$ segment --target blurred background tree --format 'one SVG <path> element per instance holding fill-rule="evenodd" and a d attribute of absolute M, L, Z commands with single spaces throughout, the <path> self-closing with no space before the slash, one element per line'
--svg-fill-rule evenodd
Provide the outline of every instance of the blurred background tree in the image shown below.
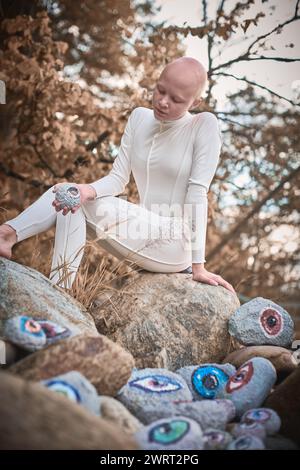
<path fill-rule="evenodd" d="M 83 3 L 67 0 L 29 1 L 0 1 L 1 27 L 0 33 L 1 55 L 0 79 L 6 83 L 7 104 L 0 106 L 1 132 L 0 166 L 1 196 L 1 222 L 16 215 L 53 184 L 60 181 L 90 182 L 107 174 L 118 151 L 118 147 L 129 113 L 136 106 L 151 107 L 151 94 L 158 76 L 165 65 L 174 59 L 186 54 L 185 38 L 193 36 L 206 43 L 209 84 L 203 104 L 191 113 L 207 110 L 215 113 L 219 119 L 223 134 L 223 145 L 220 163 L 209 193 L 209 219 L 207 241 L 207 268 L 220 274 L 235 286 L 242 301 L 260 295 L 282 304 L 295 316 L 299 315 L 299 183 L 300 177 L 299 154 L 299 101 L 282 96 L 271 88 L 236 72 L 236 64 L 245 63 L 258 67 L 262 61 L 278 62 L 283 66 L 300 60 L 296 55 L 278 53 L 272 39 L 281 35 L 283 44 L 285 29 L 299 20 L 299 0 L 293 2 L 290 16 L 262 34 L 254 34 L 261 20 L 277 7 L 275 1 L 267 11 L 263 1 L 248 0 L 243 2 L 202 0 L 199 26 L 169 24 L 156 20 L 161 7 L 155 1 L 105 0 L 87 0 Z M 34 267 L 48 275 L 54 229 L 15 246 L 14 260 Z M 93 275 L 104 256 L 107 260 L 105 277 L 109 278 L 116 265 L 116 259 L 94 247 L 86 255 L 82 269 Z M 221 79 L 228 79 L 234 84 L 227 96 L 227 105 L 222 110 L 213 91 Z M 138 202 L 138 192 L 132 178 L 125 192 L 131 202 Z M 297 50 L 294 43 L 286 43 L 287 50 Z M 232 46 L 239 42 L 238 52 Z"/>

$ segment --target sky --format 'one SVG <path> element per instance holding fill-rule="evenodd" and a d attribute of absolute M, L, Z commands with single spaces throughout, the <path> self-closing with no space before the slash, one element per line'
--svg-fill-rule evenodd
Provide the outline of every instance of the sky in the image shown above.
<path fill-rule="evenodd" d="M 248 79 L 256 81 L 265 86 L 269 87 L 276 92 L 290 99 L 296 99 L 300 94 L 300 62 L 292 63 L 285 63 L 266 60 L 262 61 L 242 62 L 226 70 L 239 76 L 246 75 Z M 263 11 L 267 15 L 259 20 L 258 26 L 250 25 L 245 36 L 249 37 L 250 41 L 259 35 L 264 34 L 293 15 L 295 10 L 296 0 L 277 0 L 269 1 L 255 0 L 254 4 L 240 19 L 254 18 L 259 11 Z M 202 0 L 155 0 L 155 5 L 161 7 L 161 11 L 154 17 L 156 21 L 167 20 L 166 26 L 173 24 L 179 26 L 184 26 L 184 22 L 189 26 L 202 26 Z M 274 47 L 276 51 L 264 52 L 264 55 L 283 55 L 287 57 L 300 57 L 299 32 L 300 20 L 286 26 L 281 35 L 273 34 L 268 43 Z M 182 40 L 187 47 L 186 55 L 200 60 L 208 69 L 207 46 L 206 38 L 201 39 L 190 35 Z M 221 78 L 218 84 L 213 90 L 219 104 L 223 108 L 227 103 L 226 94 L 234 89 L 240 87 L 242 83 L 230 78 Z M 241 45 L 239 40 L 245 35 L 240 27 L 233 40 L 227 42 L 219 60 L 223 62 L 242 52 L 246 49 L 246 45 Z M 208 0 L 208 18 L 214 18 L 216 10 L 219 4 L 219 0 Z M 238 2 L 234 0 L 226 0 L 225 5 L 225 12 L 229 11 Z M 294 43 L 294 48 L 286 48 L 284 44 Z M 276 6 L 275 11 L 271 9 L 272 5 Z"/>

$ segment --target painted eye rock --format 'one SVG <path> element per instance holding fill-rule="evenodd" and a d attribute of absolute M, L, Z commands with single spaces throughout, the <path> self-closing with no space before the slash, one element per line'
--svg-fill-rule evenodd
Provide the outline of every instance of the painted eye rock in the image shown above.
<path fill-rule="evenodd" d="M 207 429 L 203 434 L 204 450 L 221 450 L 226 449 L 229 444 L 233 441 L 233 438 L 230 433 L 216 429 Z"/>
<path fill-rule="evenodd" d="M 214 399 L 219 391 L 224 388 L 230 376 L 234 374 L 236 371 L 235 367 L 230 364 L 202 364 L 198 366 L 189 366 L 183 367 L 177 370 L 176 373 L 180 374 L 185 380 L 189 387 L 195 400 L 210 399 Z"/>
<path fill-rule="evenodd" d="M 57 341 L 68 337 L 71 335 L 71 331 L 67 328 L 57 324 L 57 323 L 47 320 L 37 320 L 37 321 L 43 330 L 46 336 L 46 341 L 47 345 L 52 344 Z"/>
<path fill-rule="evenodd" d="M 261 357 L 255 357 L 241 366 L 236 372 L 228 381 L 224 389 L 220 391 L 219 395 L 220 397 L 232 400 L 236 408 L 236 413 L 238 417 L 242 416 L 247 410 L 254 408 L 261 406 L 261 405 L 269 394 L 277 379 L 276 370 L 270 361 Z"/>
<path fill-rule="evenodd" d="M 98 416 L 100 415 L 100 399 L 94 386 L 80 373 L 76 371 L 71 371 L 69 372 L 40 382 L 50 390 L 61 395 L 78 404 L 83 406 L 92 413 Z"/>
<path fill-rule="evenodd" d="M 259 423 L 263 425 L 268 435 L 271 435 L 279 432 L 281 425 L 281 420 L 279 416 L 273 409 L 269 408 L 255 408 L 257 409 L 252 409 L 243 414 L 241 418 L 241 423 Z"/>
<path fill-rule="evenodd" d="M 157 374 L 151 374 L 153 375 L 146 376 L 140 379 L 132 380 L 129 384 L 130 387 L 136 387 L 141 389 L 146 393 L 150 392 L 155 393 L 167 393 L 180 390 L 182 386 L 177 380 L 173 380 L 170 378 L 163 375 Z"/>
<path fill-rule="evenodd" d="M 33 319 L 32 317 L 24 316 L 17 316 L 7 320 L 4 327 L 4 335 L 9 341 L 28 351 L 33 352 L 43 348 L 59 340 L 70 336 L 71 332 L 69 329 L 50 321 L 46 320 Z"/>
<path fill-rule="evenodd" d="M 239 307 L 230 318 L 229 323 L 229 333 L 242 344 L 247 346 L 258 345 L 271 345 L 285 347 L 289 347 L 292 343 L 294 332 L 294 323 L 289 313 L 280 306 L 268 299 L 257 297 Z"/>
<path fill-rule="evenodd" d="M 21 315 L 7 319 L 4 326 L 4 337 L 13 343 L 22 348 L 28 351 L 33 352 L 42 348 L 45 347 L 47 340 L 46 335 L 41 326 L 37 321 L 30 317 Z"/>
<path fill-rule="evenodd" d="M 198 423 L 190 419 L 183 416 L 178 416 L 171 418 L 158 420 L 153 422 L 149 425 L 142 428 L 134 435 L 136 441 L 143 450 L 187 450 L 203 449 L 203 433 Z"/>
<path fill-rule="evenodd" d="M 55 197 L 56 201 L 60 204 L 60 208 L 66 206 L 70 209 L 80 204 L 80 193 L 79 188 L 75 185 L 71 183 L 65 183 L 58 187 L 56 192 L 55 193 Z"/>
<path fill-rule="evenodd" d="M 264 450 L 265 446 L 262 440 L 257 437 L 249 435 L 245 436 L 242 436 L 234 440 L 228 445 L 227 450 Z"/>
<path fill-rule="evenodd" d="M 116 398 L 126 406 L 129 410 L 134 415 L 144 423 L 147 423 L 164 416 L 163 412 L 166 403 L 171 402 L 175 400 L 192 401 L 192 395 L 186 383 L 181 376 L 166 369 L 152 368 L 138 369 L 134 367 L 132 373 L 127 383 L 119 391 Z"/>
<path fill-rule="evenodd" d="M 254 436 L 259 438 L 259 439 L 263 440 L 265 439 L 267 434 L 266 431 L 265 427 L 261 424 L 256 422 L 251 422 L 253 423 L 235 423 L 232 428 L 231 433 L 236 438 L 241 436 L 248 435 Z"/>

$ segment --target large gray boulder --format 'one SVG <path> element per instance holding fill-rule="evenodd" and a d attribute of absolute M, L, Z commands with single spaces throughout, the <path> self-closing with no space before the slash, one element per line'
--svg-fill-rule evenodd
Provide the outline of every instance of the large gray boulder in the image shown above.
<path fill-rule="evenodd" d="M 237 296 L 221 286 L 211 286 L 192 280 L 191 274 L 175 273 L 170 274 L 152 273 L 144 271 L 140 273 L 136 272 L 126 279 L 118 290 L 112 290 L 95 301 L 90 311 L 94 318 L 98 331 L 121 345 L 133 354 L 137 368 L 156 367 L 166 368 L 173 371 L 183 366 L 208 362 L 219 362 L 228 354 L 230 347 L 230 337 L 228 331 L 228 320 L 240 304 Z"/>
<path fill-rule="evenodd" d="M 19 264 L 10 260 L 0 257 L 0 336 L 3 336 L 3 326 L 6 319 L 19 315 L 31 316 L 38 319 L 47 319 L 55 322 L 70 329 L 73 335 L 84 333 L 96 335 L 97 331 L 93 319 L 83 306 L 60 288 L 52 284 L 50 280 L 36 270 Z"/>

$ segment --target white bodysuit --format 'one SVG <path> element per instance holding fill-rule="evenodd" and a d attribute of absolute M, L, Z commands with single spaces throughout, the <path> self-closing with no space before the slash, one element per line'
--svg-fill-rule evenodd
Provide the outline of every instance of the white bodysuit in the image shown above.
<path fill-rule="evenodd" d="M 97 244 L 121 260 L 135 264 L 148 271 L 170 273 L 183 271 L 194 263 L 205 262 L 205 249 L 207 218 L 207 193 L 218 164 L 221 145 L 221 136 L 216 117 L 212 113 L 206 112 L 193 115 L 187 111 L 184 116 L 174 121 L 162 121 L 155 119 L 153 110 L 138 106 L 130 114 L 121 142 L 120 149 L 109 174 L 92 183 L 97 195 L 95 200 L 85 202 L 73 215 L 70 211 L 66 216 L 56 211 L 52 204 L 54 198 L 53 187 L 44 192 L 39 198 L 16 217 L 5 222 L 16 230 L 18 242 L 56 226 L 54 248 L 50 276 L 51 281 L 62 287 L 71 287 L 82 259 L 88 228 L 88 235 L 97 235 Z M 140 200 L 136 205 L 118 196 L 123 192 L 129 180 L 131 171 L 136 182 Z M 175 209 L 186 206 L 195 210 L 180 214 Z M 170 207 L 176 211 L 170 213 Z"/>
<path fill-rule="evenodd" d="M 153 110 L 142 107 L 136 107 L 131 113 L 122 138 L 119 153 L 109 174 L 92 184 L 96 191 L 98 196 L 117 195 L 123 192 L 128 182 L 132 171 L 137 187 L 140 199 L 139 204 L 152 212 L 168 215 L 168 206 L 177 204 L 182 207 L 186 204 L 190 204 L 190 227 L 194 233 L 195 245 L 192 251 L 192 263 L 200 263 L 205 262 L 205 250 L 207 219 L 207 192 L 216 170 L 219 158 L 222 139 L 217 119 L 212 113 L 204 112 L 194 115 L 187 111 L 181 118 L 173 121 L 160 121 L 155 118 Z M 159 211 L 155 208 L 159 206 Z"/>

